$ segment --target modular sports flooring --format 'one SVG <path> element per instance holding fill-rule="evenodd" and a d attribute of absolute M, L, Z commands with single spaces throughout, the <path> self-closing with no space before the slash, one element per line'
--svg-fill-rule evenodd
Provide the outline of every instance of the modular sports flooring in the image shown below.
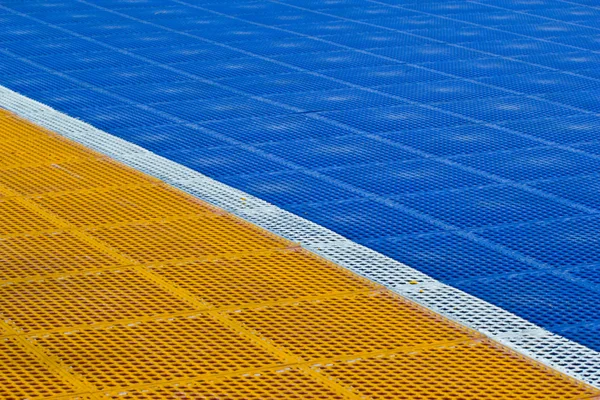
<path fill-rule="evenodd" d="M 307 219 L 443 282 L 590 349 L 590 355 L 600 351 L 600 57 L 600 5 L 593 0 L 414 1 L 398 0 L 184 1 L 174 0 L 38 1 L 4 0 L 0 5 L 0 84 L 127 141 Z M 389 287 L 405 284 L 366 268 L 363 274 Z M 35 149 L 7 150 L 4 159 L 11 159 L 20 150 L 39 158 Z"/>
<path fill-rule="evenodd" d="M 3 155 L 0 173 L 0 259 L 0 302 L 3 319 L 0 324 L 0 397 L 8 399 L 133 399 L 245 399 L 484 398 L 593 399 L 600 392 L 536 363 L 463 326 L 454 323 L 290 242 L 102 155 L 2 111 L 0 115 L 0 150 Z"/>

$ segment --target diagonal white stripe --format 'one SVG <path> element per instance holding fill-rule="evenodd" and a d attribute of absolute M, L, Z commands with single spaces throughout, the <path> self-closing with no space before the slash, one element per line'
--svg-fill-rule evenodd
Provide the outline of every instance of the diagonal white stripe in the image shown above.
<path fill-rule="evenodd" d="M 438 281 L 406 265 L 356 243 L 326 228 L 281 209 L 272 204 L 210 178 L 195 171 L 112 135 L 8 89 L 0 85 L 0 106 L 20 116 L 134 168 L 164 181 L 203 200 L 222 208 L 261 227 L 300 244 L 304 247 L 358 274 L 383 285 L 401 295 L 466 326 L 470 327 L 511 348 L 565 374 L 600 388 L 600 353 L 550 332 L 498 307 Z"/>

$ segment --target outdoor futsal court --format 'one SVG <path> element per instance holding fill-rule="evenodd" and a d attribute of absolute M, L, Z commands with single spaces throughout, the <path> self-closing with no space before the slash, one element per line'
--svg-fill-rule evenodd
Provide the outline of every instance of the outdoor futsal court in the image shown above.
<path fill-rule="evenodd" d="M 600 2 L 596 0 L 231 0 L 0 0 L 0 399 L 600 399 Z"/>

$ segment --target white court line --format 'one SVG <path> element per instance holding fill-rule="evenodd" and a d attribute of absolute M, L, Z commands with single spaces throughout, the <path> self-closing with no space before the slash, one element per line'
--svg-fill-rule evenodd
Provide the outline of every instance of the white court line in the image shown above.
<path fill-rule="evenodd" d="M 410 267 L 350 240 L 326 228 L 295 215 L 267 202 L 210 178 L 200 173 L 105 132 L 4 87 L 0 86 L 0 106 L 28 120 L 143 172 L 160 179 L 182 190 L 219 207 L 261 227 L 295 242 L 300 242 L 303 247 L 356 273 L 383 285 L 402 296 L 418 303 L 450 319 L 476 330 L 516 351 L 575 378 L 600 388 L 600 353 L 548 331 L 498 307 L 438 281 Z"/>

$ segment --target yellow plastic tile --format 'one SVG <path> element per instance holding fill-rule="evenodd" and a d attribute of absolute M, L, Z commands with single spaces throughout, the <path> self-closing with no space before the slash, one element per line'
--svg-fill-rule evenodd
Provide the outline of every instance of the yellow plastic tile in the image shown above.
<path fill-rule="evenodd" d="M 59 163 L 34 167 L 29 167 L 0 171 L 0 184 L 23 195 L 31 195 L 65 191 L 140 184 L 149 182 L 140 173 L 119 165 L 113 161 L 104 159 L 89 159 L 81 162 Z"/>
<path fill-rule="evenodd" d="M 246 304 L 288 300 L 296 298 L 328 295 L 334 293 L 373 289 L 376 285 L 354 274 L 331 263 L 326 262 L 305 251 L 290 250 L 213 260 L 197 261 L 179 264 L 152 267 L 153 272 L 183 288 L 203 302 L 219 307 L 236 306 Z"/>
<path fill-rule="evenodd" d="M 236 331 L 223 325 L 208 315 L 199 314 L 195 316 L 164 319 L 160 320 L 134 323 L 103 328 L 39 336 L 31 339 L 48 354 L 61 360 L 62 365 L 71 367 L 73 373 L 84 378 L 98 389 L 103 389 L 140 384 L 154 383 L 177 379 L 186 379 L 207 375 L 215 375 L 240 370 L 264 367 L 283 364 L 281 360 L 239 335 Z"/>
<path fill-rule="evenodd" d="M 466 330 L 443 322 L 434 314 L 419 308 L 386 291 L 367 293 L 326 299 L 306 301 L 268 307 L 260 307 L 230 312 L 229 316 L 253 331 L 282 348 L 307 360 L 389 350 L 406 347 L 415 347 L 451 341 L 472 339 L 473 334 Z"/>
<path fill-rule="evenodd" d="M 52 233 L 14 237 L 4 239 L 0 238 L 0 282 L 12 279 L 21 279 L 31 277 L 93 269 L 116 267 L 120 264 L 116 259 L 67 232 L 54 232 Z"/>
<path fill-rule="evenodd" d="M 137 223 L 128 225 L 90 230 L 89 234 L 135 260 L 141 263 L 161 262 L 198 257 L 216 257 L 230 254 L 281 248 L 285 248 L 289 243 L 250 225 L 237 222 L 234 218 L 226 216 L 205 216 L 162 222 Z"/>
<path fill-rule="evenodd" d="M 281 368 L 283 369 L 261 371 L 256 373 L 204 380 L 181 384 L 174 386 L 162 386 L 141 390 L 136 390 L 121 394 L 105 396 L 115 400 L 129 400 L 138 399 L 142 400 L 203 399 L 254 400 L 289 400 L 293 399 L 340 400 L 347 398 L 323 384 L 307 376 L 295 368 Z"/>
<path fill-rule="evenodd" d="M 405 399 L 585 399 L 600 392 L 481 339 L 478 335 L 306 251 L 288 241 L 234 217 L 150 178 L 0 110 L 0 399 L 67 399 L 96 400 L 103 398 L 158 399 L 336 399 L 382 398 Z"/>
<path fill-rule="evenodd" d="M 55 230 L 60 228 L 47 219 L 32 211 L 15 199 L 10 198 L 0 199 L 0 237 L 10 235 L 30 232 Z"/>
<path fill-rule="evenodd" d="M 26 332 L 91 324 L 173 313 L 177 313 L 194 310 L 194 308 L 163 288 L 145 278 L 134 270 L 126 269 L 49 278 L 0 286 L 0 309 L 5 320 L 16 329 Z"/>
<path fill-rule="evenodd" d="M 69 193 L 57 196 L 46 196 L 34 199 L 35 202 L 50 212 L 57 215 L 77 227 L 100 225 L 115 223 L 123 223 L 167 217 L 202 215 L 214 215 L 211 209 L 204 204 L 194 200 L 180 192 L 157 185 L 146 185 L 141 187 L 127 188 L 118 188 L 106 191 L 89 191 L 81 193 Z M 82 208 L 88 208 L 87 213 L 81 213 Z"/>
<path fill-rule="evenodd" d="M 79 146 L 50 136 L 44 137 L 27 138 L 1 142 L 0 151 L 0 169 L 18 168 L 24 166 L 41 164 L 44 165 L 50 165 L 54 163 L 64 162 L 86 158 L 92 155 Z"/>
<path fill-rule="evenodd" d="M 536 400 L 549 399 L 578 399 L 589 398 L 598 392 L 590 388 L 574 385 L 572 381 L 558 377 L 557 373 L 544 368 L 537 367 L 530 361 L 496 346 L 485 340 L 479 341 L 362 359 L 336 362 L 314 368 L 358 394 L 373 399 L 471 399 L 475 400 L 492 399 Z"/>
<path fill-rule="evenodd" d="M 55 373 L 37 357 L 32 354 L 14 338 L 0 338 L 0 398 L 5 399 L 38 399 L 75 393 L 76 389 L 68 382 L 61 378 L 60 374 Z"/>
<path fill-rule="evenodd" d="M 0 115 L 0 141 L 7 141 L 37 138 L 43 138 L 48 135 L 46 132 L 35 126 L 24 122 L 20 119 L 8 114 L 4 113 Z"/>

